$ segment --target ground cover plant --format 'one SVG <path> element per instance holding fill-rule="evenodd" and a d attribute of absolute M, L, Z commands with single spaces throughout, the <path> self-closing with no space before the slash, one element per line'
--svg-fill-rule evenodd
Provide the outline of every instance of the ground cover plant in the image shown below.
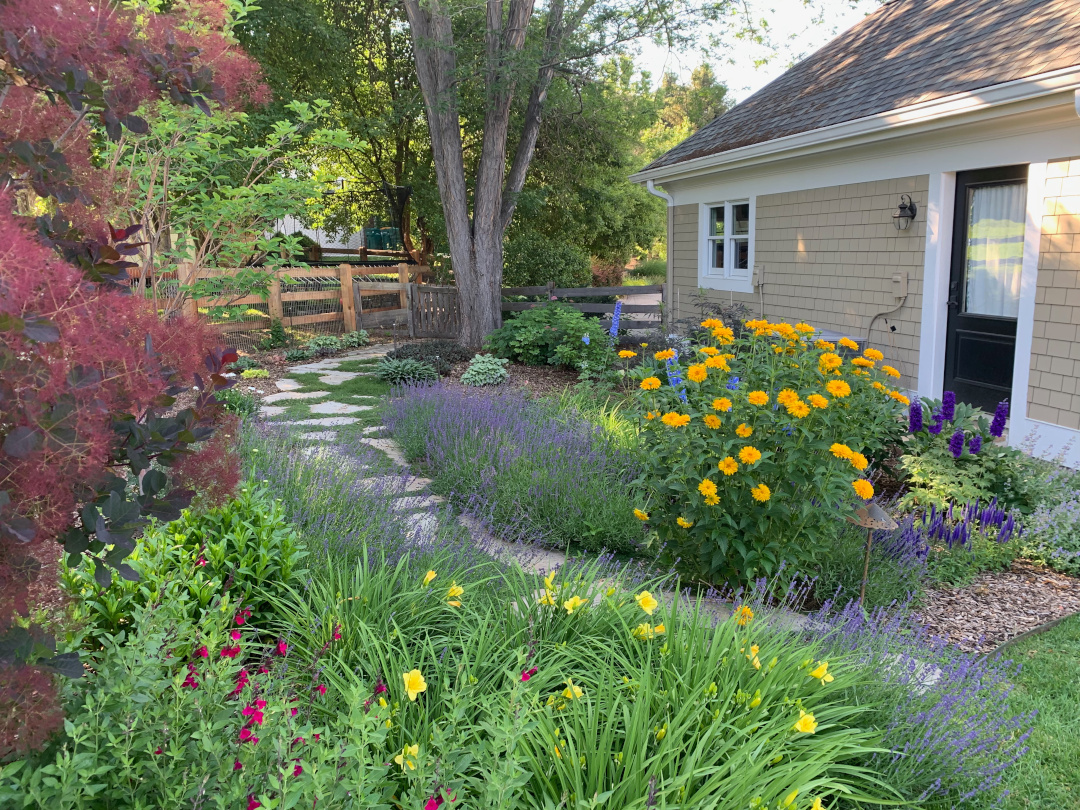
<path fill-rule="evenodd" d="M 496 358 L 491 355 L 477 354 L 470 362 L 468 367 L 461 377 L 462 384 L 467 386 L 476 387 L 498 385 L 505 381 L 509 375 L 506 366 L 509 361 L 505 359 Z"/>
<path fill-rule="evenodd" d="M 632 371 L 638 381 L 649 507 L 636 513 L 655 532 L 668 560 L 676 560 L 687 575 L 711 582 L 739 583 L 774 573 L 783 561 L 807 571 L 837 535 L 840 521 L 874 496 L 874 487 L 866 475 L 873 459 L 882 456 L 901 433 L 897 417 L 909 400 L 891 385 L 900 375 L 874 348 L 845 363 L 834 344 L 813 337 L 813 326 L 749 320 L 741 337 L 717 319 L 707 319 L 708 339 L 683 351 L 666 348 Z M 858 346 L 845 337 L 840 346 L 856 352 Z"/>
<path fill-rule="evenodd" d="M 525 528 L 535 537 L 559 548 L 574 545 L 593 550 L 604 548 L 626 552 L 635 550 L 642 533 L 632 514 L 637 502 L 632 483 L 639 472 L 635 459 L 599 428 L 571 414 L 558 418 L 516 390 L 468 393 L 438 385 L 408 388 L 390 402 L 386 412 L 386 424 L 416 467 L 434 480 L 433 488 L 460 503 L 480 502 L 490 520 L 513 535 Z"/>

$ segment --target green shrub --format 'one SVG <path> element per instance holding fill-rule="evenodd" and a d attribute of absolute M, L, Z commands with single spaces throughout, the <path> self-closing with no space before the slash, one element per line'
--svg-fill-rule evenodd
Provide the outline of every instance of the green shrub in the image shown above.
<path fill-rule="evenodd" d="M 941 510 L 951 503 L 988 502 L 995 499 L 1004 507 L 1030 513 L 1039 496 L 1037 477 L 1033 475 L 1022 450 L 995 441 L 994 431 L 1000 438 L 1001 430 L 992 431 L 987 415 L 979 409 L 956 400 L 952 392 L 946 392 L 943 401 L 925 399 L 911 408 L 922 408 L 922 415 L 909 414 L 909 427 L 914 427 L 903 446 L 905 452 L 900 458 L 900 469 L 907 479 L 908 492 L 902 498 L 902 506 L 924 508 L 932 504 Z"/>
<path fill-rule="evenodd" d="M 543 306 L 521 312 L 485 338 L 485 348 L 494 355 L 528 365 L 556 364 L 576 369 L 586 378 L 610 376 L 614 367 L 615 355 L 607 329 L 599 319 L 588 319 L 579 311 L 559 302 L 549 302 Z"/>
<path fill-rule="evenodd" d="M 230 370 L 239 373 L 252 369 L 259 369 L 261 365 L 258 360 L 250 356 L 241 356 L 230 365 Z"/>
<path fill-rule="evenodd" d="M 556 241 L 532 232 L 525 232 L 508 240 L 504 250 L 503 286 L 511 287 L 541 286 L 553 281 L 555 286 L 564 288 L 587 287 L 591 285 L 591 261 L 587 251 L 563 241 Z"/>
<path fill-rule="evenodd" d="M 469 386 L 488 386 L 501 384 L 510 376 L 506 368 L 509 360 L 496 358 L 491 355 L 477 354 L 472 360 L 461 378 L 462 384 Z"/>
<path fill-rule="evenodd" d="M 412 359 L 426 362 L 438 371 L 441 376 L 449 375 L 451 368 L 450 364 L 467 361 L 471 358 L 473 353 L 455 341 L 445 340 L 434 340 L 408 343 L 398 347 L 385 355 L 386 359 Z"/>
<path fill-rule="evenodd" d="M 291 349 L 287 349 L 284 354 L 284 357 L 287 362 L 302 362 L 313 358 L 314 356 L 312 352 L 305 348 L 295 348 Z"/>
<path fill-rule="evenodd" d="M 271 350 L 287 346 L 288 342 L 288 336 L 280 319 L 272 319 L 267 336 L 258 344 L 258 348 L 262 350 Z"/>
<path fill-rule="evenodd" d="M 341 339 L 342 344 L 344 348 L 359 348 L 367 345 L 369 338 L 367 330 L 359 330 L 344 334 Z"/>
<path fill-rule="evenodd" d="M 259 410 L 259 401 L 251 395 L 234 388 L 231 388 L 216 392 L 215 396 L 221 401 L 225 409 L 240 416 L 251 416 Z"/>
<path fill-rule="evenodd" d="M 339 808 L 385 808 L 392 756 L 386 752 L 386 711 L 370 712 L 365 704 L 374 684 L 334 697 L 334 715 L 329 718 L 310 674 L 290 672 L 274 648 L 259 644 L 248 627 L 238 628 L 231 621 L 239 602 L 221 597 L 196 621 L 189 596 L 180 593 L 170 600 L 137 607 L 132 617 L 138 630 L 120 638 L 106 636 L 88 659 L 92 671 L 66 689 L 67 715 L 64 734 L 48 749 L 0 770 L 0 805 L 6 808 L 255 807 L 259 796 L 265 806 Z M 236 658 L 222 656 L 221 650 L 236 648 Z M 262 664 L 273 671 L 257 672 Z"/>
<path fill-rule="evenodd" d="M 628 271 L 628 275 L 632 278 L 646 279 L 651 284 L 661 284 L 666 282 L 667 268 L 667 263 L 666 259 L 647 259 L 638 263 L 638 265 Z"/>
<path fill-rule="evenodd" d="M 328 356 L 342 350 L 344 346 L 342 339 L 331 335 L 320 335 L 309 339 L 305 344 L 305 348 L 308 352 L 309 356 L 318 357 Z"/>
<path fill-rule="evenodd" d="M 88 635 L 96 639 L 130 628 L 137 606 L 183 598 L 193 611 L 191 619 L 198 619 L 197 611 L 205 610 L 227 589 L 231 599 L 259 615 L 267 609 L 266 595 L 283 591 L 300 572 L 297 566 L 306 553 L 295 532 L 284 520 L 283 507 L 262 489 L 248 486 L 233 500 L 220 507 L 204 511 L 186 510 L 177 522 L 149 525 L 128 562 L 139 577 L 135 582 L 114 577 L 109 587 L 102 587 L 95 576 L 93 562 L 83 560 L 75 568 L 65 568 L 61 576 L 66 590 L 78 599 L 75 603 L 76 623 L 86 626 Z"/>
<path fill-rule="evenodd" d="M 430 363 L 412 359 L 384 359 L 378 364 L 376 372 L 378 378 L 392 385 L 401 385 L 435 381 L 439 379 L 439 373 Z"/>
<path fill-rule="evenodd" d="M 648 519 L 668 557 L 693 577 L 712 582 L 744 583 L 756 577 L 773 575 L 782 561 L 807 571 L 835 538 L 841 520 L 874 494 L 866 475 L 872 455 L 886 448 L 901 429 L 896 417 L 907 398 L 884 383 L 900 374 L 890 367 L 875 368 L 882 355 L 871 349 L 846 364 L 828 341 L 812 342 L 812 326 L 748 321 L 748 335 L 738 339 L 719 320 L 706 320 L 716 345 L 701 346 L 679 358 L 673 350 L 655 354 L 653 360 L 633 371 L 639 378 L 647 484 L 652 496 Z"/>
<path fill-rule="evenodd" d="M 267 379 L 270 375 L 267 370 L 259 368 L 249 368 L 241 372 L 241 379 Z"/>

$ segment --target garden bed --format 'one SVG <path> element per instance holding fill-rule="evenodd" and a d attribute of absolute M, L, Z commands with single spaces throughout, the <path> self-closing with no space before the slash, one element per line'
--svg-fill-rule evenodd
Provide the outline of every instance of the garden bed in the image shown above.
<path fill-rule="evenodd" d="M 972 584 L 965 587 L 929 589 L 915 617 L 933 634 L 945 638 L 952 644 L 965 651 L 991 652 L 1010 639 L 1054 620 L 1080 612 L 1080 578 L 1074 578 L 1024 560 L 1015 560 L 1007 571 L 985 573 L 977 576 Z"/>
<path fill-rule="evenodd" d="M 548 365 L 532 366 L 515 363 L 511 363 L 506 366 L 509 376 L 502 386 L 519 389 L 533 397 L 537 397 L 560 393 L 567 388 L 578 384 L 578 372 L 564 367 Z M 460 378 L 469 366 L 468 362 L 451 364 L 451 372 L 444 380 L 444 384 L 451 387 L 466 389 L 460 382 Z"/>

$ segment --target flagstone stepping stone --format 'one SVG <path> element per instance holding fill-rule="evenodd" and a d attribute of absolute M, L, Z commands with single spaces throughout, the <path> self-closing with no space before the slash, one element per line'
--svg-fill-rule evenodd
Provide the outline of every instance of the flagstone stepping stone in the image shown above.
<path fill-rule="evenodd" d="M 400 466 L 406 466 L 407 463 L 399 445 L 393 439 L 364 437 L 360 439 L 360 443 L 368 445 L 384 452 L 392 462 Z"/>
<path fill-rule="evenodd" d="M 317 398 L 330 395 L 330 391 L 313 391 L 309 392 L 291 391 L 285 391 L 273 394 L 264 397 L 262 401 L 267 404 L 282 401 L 290 401 Z"/>
<path fill-rule="evenodd" d="M 348 353 L 339 357 L 338 360 L 348 360 L 371 359 L 384 356 L 389 352 L 393 350 L 393 345 L 387 344 L 388 345 L 376 346 L 362 349 Z"/>
<path fill-rule="evenodd" d="M 303 440 L 320 441 L 333 441 L 337 436 L 336 431 L 312 431 L 299 434 L 298 438 Z M 304 448 L 303 453 L 308 456 L 319 448 Z"/>
<path fill-rule="evenodd" d="M 340 416 L 336 417 L 329 417 L 301 420 L 284 424 L 303 426 L 336 427 L 357 423 L 358 419 L 354 417 Z"/>
<path fill-rule="evenodd" d="M 366 490 L 377 490 L 387 494 L 400 494 L 410 492 L 418 492 L 426 488 L 432 483 L 431 479 L 421 477 L 411 478 L 405 478 L 393 475 L 387 475 L 364 479 L 358 482 L 360 487 Z"/>
<path fill-rule="evenodd" d="M 265 418 L 267 418 L 279 416 L 284 413 L 286 409 L 285 406 L 267 405 L 262 405 L 259 411 L 259 415 Z"/>
<path fill-rule="evenodd" d="M 333 386 L 339 385 L 362 375 L 358 372 L 350 372 L 332 371 L 323 376 L 319 377 L 319 381 L 321 384 Z"/>
<path fill-rule="evenodd" d="M 336 370 L 343 360 L 333 360 L 331 361 L 323 361 L 298 365 L 289 367 L 290 373 L 318 373 Z"/>
<path fill-rule="evenodd" d="M 346 414 L 359 412 L 374 409 L 375 406 L 350 404 L 331 401 L 308 406 L 312 414 Z"/>
<path fill-rule="evenodd" d="M 409 539 L 420 546 L 434 541 L 437 537 L 440 525 L 440 521 L 437 515 L 429 513 L 425 513 L 414 517 L 414 520 L 407 530 Z"/>
<path fill-rule="evenodd" d="M 363 434 L 368 435 L 382 432 L 386 430 L 386 427 L 382 425 L 376 425 L 372 426 L 363 427 L 362 432 Z"/>
<path fill-rule="evenodd" d="M 287 392 L 295 391 L 304 386 L 300 381 L 285 378 L 280 380 L 275 383 L 279 390 Z"/>
<path fill-rule="evenodd" d="M 445 497 L 438 495 L 424 495 L 420 496 L 408 496 L 398 498 L 391 502 L 391 508 L 396 511 L 416 511 L 428 508 L 436 504 L 445 503 Z"/>

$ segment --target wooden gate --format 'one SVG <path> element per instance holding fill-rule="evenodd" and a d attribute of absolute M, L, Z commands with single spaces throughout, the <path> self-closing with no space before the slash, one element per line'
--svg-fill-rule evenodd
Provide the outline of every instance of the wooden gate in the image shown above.
<path fill-rule="evenodd" d="M 456 339 L 460 332 L 460 316 L 457 291 L 457 287 L 413 284 L 412 289 L 413 323 L 415 337 L 438 337 Z"/>

